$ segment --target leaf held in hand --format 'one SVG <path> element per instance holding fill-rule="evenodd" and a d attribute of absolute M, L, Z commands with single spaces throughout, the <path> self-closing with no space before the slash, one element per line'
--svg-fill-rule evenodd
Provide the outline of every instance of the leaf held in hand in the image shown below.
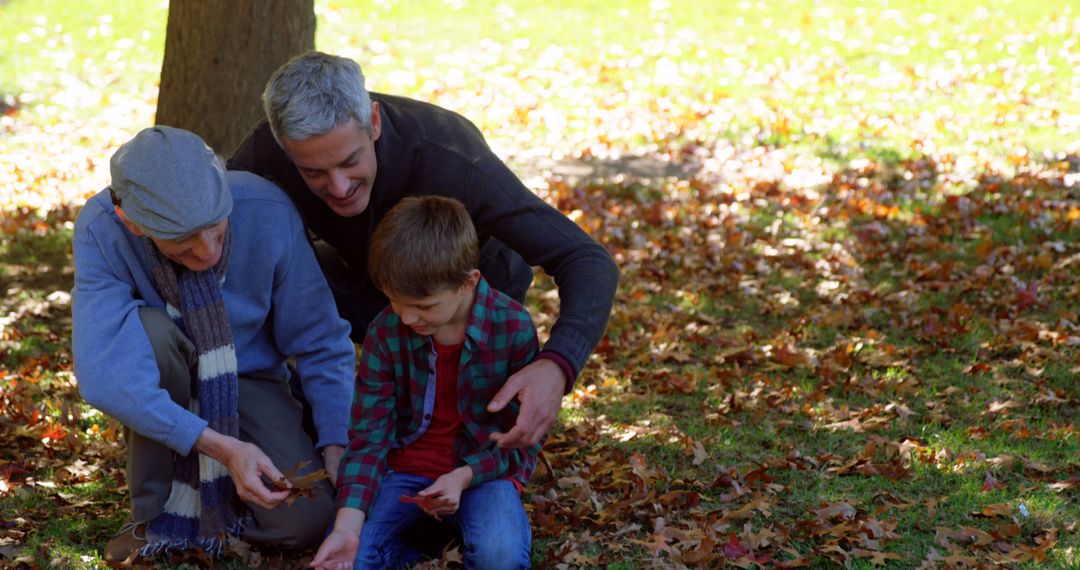
<path fill-rule="evenodd" d="M 330 477 L 323 468 L 301 476 L 297 474 L 311 462 L 303 461 L 283 473 L 283 477 L 273 482 L 275 491 L 290 491 L 289 495 L 285 500 L 285 505 L 292 505 L 298 497 L 313 498 L 319 491 L 319 482 Z"/>
<path fill-rule="evenodd" d="M 431 516 L 440 521 L 442 520 L 438 514 L 438 510 L 451 504 L 450 500 L 440 495 L 420 496 L 421 495 L 413 496 L 401 495 L 399 498 L 400 501 L 417 505 L 421 509 Z"/>

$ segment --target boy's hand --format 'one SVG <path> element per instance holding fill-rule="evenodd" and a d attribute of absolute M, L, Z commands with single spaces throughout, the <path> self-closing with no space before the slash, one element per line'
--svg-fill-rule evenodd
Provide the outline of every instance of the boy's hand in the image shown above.
<path fill-rule="evenodd" d="M 448 515 L 456 513 L 459 507 L 461 494 L 468 487 L 473 476 L 471 467 L 466 465 L 455 469 L 439 477 L 432 485 L 417 494 L 422 497 L 437 496 L 444 500 L 430 513 L 437 518 L 444 515 Z"/>
<path fill-rule="evenodd" d="M 333 531 L 323 541 L 309 567 L 325 570 L 348 570 L 353 568 L 358 549 L 360 536 L 366 516 L 362 511 L 350 508 L 340 508 L 336 514 Z"/>
<path fill-rule="evenodd" d="M 513 428 L 507 433 L 497 432 L 491 435 L 491 440 L 496 442 L 500 448 L 527 448 L 539 443 L 548 432 L 557 418 L 566 384 L 565 374 L 555 362 L 545 358 L 538 359 L 526 366 L 510 377 L 488 405 L 487 410 L 494 413 L 503 410 L 514 396 L 521 401 L 521 408 Z"/>
<path fill-rule="evenodd" d="M 325 570 L 349 570 L 353 568 L 359 544 L 359 535 L 350 533 L 346 531 L 336 529 L 326 537 L 320 546 L 315 557 L 308 567 Z"/>

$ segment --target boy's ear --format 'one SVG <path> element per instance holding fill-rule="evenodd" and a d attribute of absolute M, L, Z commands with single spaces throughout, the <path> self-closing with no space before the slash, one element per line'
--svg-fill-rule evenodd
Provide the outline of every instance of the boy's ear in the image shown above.
<path fill-rule="evenodd" d="M 128 229 L 130 231 L 135 235 L 142 238 L 145 234 L 139 226 L 128 220 L 125 216 L 121 207 L 119 206 L 114 206 L 115 211 L 120 219 Z"/>
<path fill-rule="evenodd" d="M 478 269 L 472 269 L 468 274 L 466 279 L 462 286 L 462 290 L 467 292 L 475 288 L 478 284 L 481 274 Z"/>

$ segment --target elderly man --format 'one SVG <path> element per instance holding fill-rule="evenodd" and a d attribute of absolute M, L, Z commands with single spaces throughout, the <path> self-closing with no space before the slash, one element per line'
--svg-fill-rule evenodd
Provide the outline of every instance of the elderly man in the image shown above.
<path fill-rule="evenodd" d="M 250 543 L 306 548 L 318 545 L 334 511 L 331 486 L 324 481 L 320 494 L 283 505 L 290 493 L 266 485 L 282 478 L 282 471 L 310 461 L 303 473 L 324 467 L 334 475 L 346 440 L 356 358 L 347 323 L 339 317 L 298 215 L 289 200 L 265 180 L 247 172 L 229 172 L 197 135 L 169 127 L 148 128 L 120 147 L 111 160 L 112 185 L 89 200 L 78 217 L 74 236 L 73 345 L 75 371 L 83 398 L 125 425 L 132 518 L 105 548 L 105 560 L 115 563 L 168 549 L 202 548 L 213 556 L 223 553 L 222 535 L 238 536 Z M 314 413 L 314 435 L 303 430 L 301 405 L 290 392 L 290 356 Z M 234 495 L 244 503 L 238 510 Z"/>
<path fill-rule="evenodd" d="M 319 255 L 342 315 L 351 322 L 354 340 L 361 341 L 370 321 L 389 303 L 367 276 L 368 247 L 376 224 L 404 196 L 439 195 L 457 199 L 467 207 L 481 241 L 480 271 L 493 286 L 522 302 L 532 279 L 531 266 L 541 266 L 559 286 L 560 315 L 536 361 L 512 376 L 489 405 L 489 411 L 498 412 L 514 397 L 521 399 L 521 410 L 514 428 L 491 436 L 503 447 L 529 447 L 541 441 L 556 418 L 561 403 L 603 333 L 613 302 L 619 273 L 608 252 L 569 219 L 531 193 L 492 152 L 475 126 L 456 113 L 419 101 L 367 92 L 360 67 L 353 60 L 311 51 L 291 60 L 272 75 L 263 96 L 268 122 L 258 126 L 233 155 L 230 165 L 268 177 L 284 189 L 298 206 L 310 230 L 322 240 Z"/>

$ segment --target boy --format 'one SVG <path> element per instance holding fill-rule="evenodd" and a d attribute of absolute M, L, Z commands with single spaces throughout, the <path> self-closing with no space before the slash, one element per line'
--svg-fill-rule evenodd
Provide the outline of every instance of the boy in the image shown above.
<path fill-rule="evenodd" d="M 493 432 L 510 430 L 516 420 L 517 404 L 495 414 L 485 407 L 511 374 L 530 363 L 538 353 L 537 333 L 528 313 L 513 299 L 491 288 L 478 271 L 478 239 L 466 208 L 452 197 L 407 197 L 387 213 L 374 232 L 368 266 L 373 283 L 388 297 L 391 305 L 374 319 L 365 338 L 352 411 L 350 442 L 339 468 L 338 511 L 333 531 L 324 541 L 311 565 L 319 568 L 395 568 L 417 562 L 421 554 L 401 540 L 404 529 L 427 515 L 420 507 L 401 499 L 415 495 L 434 502 L 431 513 L 459 527 L 466 568 L 528 568 L 532 533 L 519 494 L 534 469 L 540 444 L 525 449 L 500 448 L 488 438 Z"/>

